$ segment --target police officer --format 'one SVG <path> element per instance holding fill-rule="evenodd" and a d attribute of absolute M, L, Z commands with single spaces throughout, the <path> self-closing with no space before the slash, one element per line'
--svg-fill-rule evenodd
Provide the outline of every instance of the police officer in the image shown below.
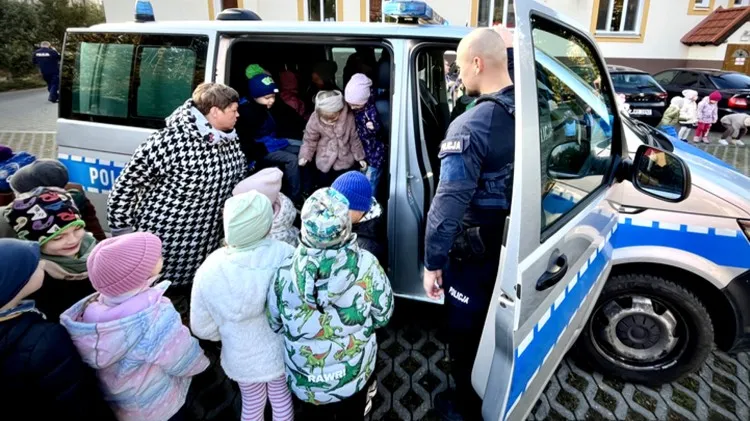
<path fill-rule="evenodd" d="M 55 103 L 58 101 L 59 81 L 59 66 L 61 57 L 59 53 L 53 48 L 49 42 L 45 41 L 41 43 L 41 47 L 34 52 L 33 57 L 33 62 L 39 69 L 43 78 L 47 84 L 47 88 L 49 93 L 48 98 L 49 101 Z"/>
<path fill-rule="evenodd" d="M 454 377 L 456 390 L 441 394 L 436 400 L 437 411 L 447 420 L 481 420 L 481 400 L 471 386 L 471 373 L 495 281 L 498 266 L 504 222 L 509 213 L 513 172 L 515 132 L 514 113 L 514 88 L 509 74 L 505 41 L 499 32 L 487 28 L 476 30 L 462 40 L 456 53 L 460 76 L 468 95 L 479 96 L 476 105 L 452 122 L 440 147 L 439 157 L 441 161 L 439 185 L 428 216 L 426 235 L 424 287 L 429 298 L 438 299 L 446 292 L 447 337 L 451 359 L 451 373 Z"/>

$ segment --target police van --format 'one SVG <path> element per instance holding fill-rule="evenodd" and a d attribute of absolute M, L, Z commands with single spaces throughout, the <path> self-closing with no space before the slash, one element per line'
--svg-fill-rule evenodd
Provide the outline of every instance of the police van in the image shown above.
<path fill-rule="evenodd" d="M 563 356 L 578 338 L 612 336 L 621 342 L 604 350 L 605 340 L 581 347 L 602 364 L 612 358 L 612 368 L 645 347 L 657 332 L 623 322 L 627 317 L 651 316 L 669 341 L 693 343 L 692 324 L 672 331 L 662 320 L 672 306 L 655 305 L 661 289 L 646 290 L 625 280 L 612 292 L 607 281 L 617 258 L 625 267 L 637 263 L 637 257 L 650 253 L 650 265 L 659 266 L 658 255 L 631 243 L 642 235 L 634 231 L 617 240 L 632 227 L 647 227 L 635 217 L 647 214 L 653 221 L 667 212 L 682 233 L 694 225 L 680 206 L 696 198 L 705 205 L 710 194 L 694 186 L 686 160 L 693 166 L 702 164 L 663 142 L 649 140 L 657 136 L 621 117 L 604 60 L 591 35 L 551 9 L 532 0 L 516 3 L 515 56 L 516 122 L 516 150 L 512 208 L 502 236 L 504 245 L 491 307 L 473 372 L 474 387 L 484 398 L 484 419 L 522 419 L 528 414 Z M 106 215 L 106 196 L 131 154 L 202 81 L 222 82 L 246 94 L 245 67 L 256 62 L 276 76 L 281 69 L 295 69 L 299 75 L 309 75 L 313 64 L 324 59 L 341 62 L 358 48 L 372 48 L 378 61 L 374 77 L 377 94 L 376 104 L 388 134 L 388 161 L 378 198 L 384 205 L 388 262 L 386 266 L 394 291 L 403 298 L 424 299 L 421 280 L 426 215 L 436 191 L 440 170 L 437 150 L 449 124 L 453 104 L 446 85 L 444 62 L 471 29 L 447 25 L 425 2 L 393 0 L 385 9 L 399 24 L 355 24 L 242 20 L 242 13 L 229 20 L 186 22 L 111 23 L 67 31 L 63 55 L 58 127 L 59 159 L 68 167 L 72 181 L 84 185 L 101 216 Z M 643 381 L 660 381 L 659 370 L 647 365 L 622 365 L 628 373 L 645 373 Z M 704 290 L 693 290 L 687 275 L 669 279 L 694 296 L 705 298 Z M 713 283 L 715 296 L 723 296 L 725 276 Z M 633 297 L 612 311 L 617 294 Z M 626 199 L 640 196 L 642 213 Z M 717 214 L 715 223 L 729 219 L 735 215 Z M 690 277 L 713 272 L 696 272 L 681 266 Z M 671 318 L 682 322 L 685 314 L 672 311 Z M 603 321 L 591 322 L 591 313 L 604 315 Z M 704 225 L 714 235 L 720 225 Z M 581 75 L 576 71 L 582 67 L 591 69 Z M 607 301 L 598 300 L 604 289 Z M 630 273 L 614 270 L 617 277 Z M 623 374 L 613 368 L 607 374 Z"/>

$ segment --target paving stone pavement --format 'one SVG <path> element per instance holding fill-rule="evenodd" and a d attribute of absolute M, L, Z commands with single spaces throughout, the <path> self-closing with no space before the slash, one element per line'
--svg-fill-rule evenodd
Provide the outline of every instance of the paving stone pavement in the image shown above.
<path fill-rule="evenodd" d="M 565 359 L 551 380 L 528 420 L 670 420 L 712 420 L 750 420 L 750 356 L 743 353 L 733 357 L 715 350 L 699 372 L 677 382 L 653 388 L 621 382 L 581 368 L 570 358 Z M 396 316 L 388 327 L 378 332 L 379 351 L 376 372 L 380 387 L 368 420 L 433 421 L 439 419 L 430 410 L 435 395 L 446 389 L 451 381 L 447 352 L 436 325 L 438 306 L 397 300 Z M 189 418 L 196 420 L 238 420 L 241 409 L 241 402 L 237 386 L 225 376 L 218 363 L 220 350 L 217 344 L 202 342 L 203 346 L 212 362 L 210 369 L 195 378 L 188 398 Z M 17 150 L 26 150 L 40 157 L 56 157 L 56 147 L 53 133 L 31 133 L 0 131 L 0 144 L 6 144 Z M 728 147 L 712 144 L 699 147 L 736 167 L 750 176 L 750 147 Z M 187 324 L 189 293 L 177 290 L 169 293 Z"/>

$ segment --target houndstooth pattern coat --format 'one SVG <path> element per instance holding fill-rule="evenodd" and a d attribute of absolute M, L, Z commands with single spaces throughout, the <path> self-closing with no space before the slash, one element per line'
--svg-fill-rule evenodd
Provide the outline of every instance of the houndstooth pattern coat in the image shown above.
<path fill-rule="evenodd" d="M 150 136 L 137 150 L 116 181 L 108 200 L 108 223 L 113 230 L 131 229 L 155 234 L 163 241 L 164 279 L 171 281 L 176 285 L 190 285 L 197 269 L 209 254 L 219 247 L 222 234 L 222 212 L 225 200 L 231 196 L 232 190 L 244 175 L 246 164 L 245 158 L 236 139 L 212 145 L 199 133 L 195 117 L 191 114 L 192 101 L 188 100 L 184 105 L 176 109 L 166 121 L 166 128 Z"/>

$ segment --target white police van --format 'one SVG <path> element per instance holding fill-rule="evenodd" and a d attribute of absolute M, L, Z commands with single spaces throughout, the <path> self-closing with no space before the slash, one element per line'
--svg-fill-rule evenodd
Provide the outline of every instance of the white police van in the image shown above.
<path fill-rule="evenodd" d="M 641 193 L 665 202 L 678 203 L 690 196 L 691 174 L 681 159 L 655 145 L 641 145 L 631 158 L 627 144 L 628 130 L 620 116 L 604 61 L 591 36 L 552 10 L 531 0 L 516 3 L 515 58 L 516 108 L 516 155 L 511 216 L 506 223 L 500 268 L 473 377 L 475 388 L 485 397 L 483 411 L 486 420 L 522 419 L 528 414 L 559 362 L 584 328 L 610 273 L 619 224 L 618 185 L 631 185 Z M 149 133 L 164 126 L 164 118 L 203 81 L 217 81 L 245 92 L 244 68 L 251 63 L 258 63 L 274 74 L 290 67 L 305 76 L 316 61 L 339 57 L 359 48 L 370 48 L 379 60 L 374 78 L 378 90 L 377 105 L 389 135 L 389 160 L 380 199 L 385 205 L 388 254 L 387 270 L 394 289 L 402 297 L 424 299 L 421 282 L 425 220 L 440 175 L 437 149 L 449 123 L 451 105 L 446 87 L 444 60 L 471 29 L 442 25 L 366 24 L 218 20 L 210 22 L 163 22 L 106 24 L 68 31 L 63 55 L 58 131 L 59 159 L 69 167 L 72 182 L 84 184 L 102 216 L 106 213 L 106 196 L 123 165 Z M 424 2 L 394 0 L 386 7 L 398 20 L 441 20 Z M 589 67 L 591 77 L 581 77 L 573 69 Z M 574 134 L 565 123 L 571 114 L 577 122 Z"/>

